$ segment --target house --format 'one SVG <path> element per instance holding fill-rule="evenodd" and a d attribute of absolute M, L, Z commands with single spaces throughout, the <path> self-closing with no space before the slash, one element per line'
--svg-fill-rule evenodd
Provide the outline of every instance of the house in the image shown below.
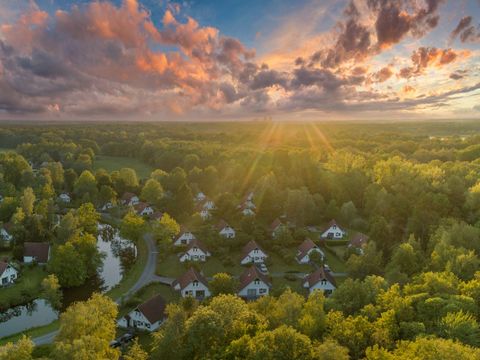
<path fill-rule="evenodd" d="M 180 262 L 191 261 L 199 261 L 204 262 L 208 259 L 206 258 L 212 255 L 210 253 L 200 241 L 196 239 L 193 239 L 188 246 L 186 251 L 180 255 L 180 259 L 179 257 Z"/>
<path fill-rule="evenodd" d="M 198 202 L 202 202 L 206 199 L 206 195 L 202 192 L 198 192 L 195 197 L 195 201 Z"/>
<path fill-rule="evenodd" d="M 366 235 L 362 233 L 356 233 L 350 241 L 348 245 L 348 248 L 353 248 L 357 250 L 361 254 L 363 254 L 363 249 L 364 245 L 368 242 L 369 237 Z"/>
<path fill-rule="evenodd" d="M 252 265 L 250 268 L 246 269 L 240 277 L 240 285 L 238 295 L 243 298 L 250 299 L 255 299 L 262 296 L 268 295 L 271 287 L 271 283 L 265 275 L 261 273 L 255 265 Z"/>
<path fill-rule="evenodd" d="M 46 264 L 50 257 L 50 246 L 48 243 L 32 242 L 24 242 L 23 263 L 31 263 L 35 262 L 39 264 Z"/>
<path fill-rule="evenodd" d="M 203 208 L 207 210 L 211 210 L 215 209 L 215 204 L 212 199 L 206 198 L 205 199 L 201 204 Z"/>
<path fill-rule="evenodd" d="M 241 205 L 239 205 L 239 208 L 247 208 L 252 210 L 256 209 L 256 207 L 253 201 L 253 192 L 248 192 L 243 198 L 241 202 Z"/>
<path fill-rule="evenodd" d="M 162 212 L 158 211 L 157 211 L 150 215 L 150 217 L 152 220 L 160 221 L 163 217 L 164 214 Z"/>
<path fill-rule="evenodd" d="M 243 204 L 239 206 L 239 208 L 241 212 L 244 216 L 254 216 L 255 214 L 254 208 L 249 207 L 245 204 Z"/>
<path fill-rule="evenodd" d="M 112 202 L 108 202 L 104 204 L 101 208 L 102 211 L 105 211 L 110 209 L 114 207 L 114 204 Z"/>
<path fill-rule="evenodd" d="M 303 264 L 308 264 L 310 261 L 310 255 L 314 252 L 318 252 L 323 259 L 325 256 L 323 252 L 311 239 L 307 238 L 299 247 L 297 253 L 296 259 L 298 263 Z"/>
<path fill-rule="evenodd" d="M 303 285 L 304 288 L 308 288 L 310 294 L 316 290 L 323 290 L 324 294 L 328 296 L 333 293 L 336 288 L 336 283 L 334 278 L 329 270 L 323 266 L 320 267 L 314 272 L 308 275 L 304 278 Z"/>
<path fill-rule="evenodd" d="M 272 237 L 275 238 L 285 226 L 277 217 L 271 224 L 269 229 Z"/>
<path fill-rule="evenodd" d="M 123 205 L 128 206 L 133 206 L 139 203 L 140 201 L 139 197 L 133 193 L 127 192 L 125 193 L 124 193 L 121 199 L 122 206 Z"/>
<path fill-rule="evenodd" d="M 161 295 L 156 295 L 145 302 L 139 305 L 133 310 L 117 321 L 118 327 L 140 329 L 138 330 L 154 331 L 159 328 L 166 318 L 165 310 L 166 306 L 166 302 Z"/>
<path fill-rule="evenodd" d="M 188 230 L 183 226 L 181 226 L 180 231 L 176 238 L 174 240 L 173 244 L 176 246 L 181 246 L 190 244 L 190 242 L 196 238 L 194 234 Z"/>
<path fill-rule="evenodd" d="M 60 194 L 58 198 L 59 198 L 59 200 L 65 203 L 69 203 L 71 202 L 71 198 L 69 194 L 65 193 L 61 193 L 63 194 Z"/>
<path fill-rule="evenodd" d="M 4 224 L 0 229 L 0 242 L 4 242 L 2 243 L 6 246 L 9 246 L 11 243 L 13 239 L 13 236 L 9 233 L 8 229 L 10 226 L 10 224 Z"/>
<path fill-rule="evenodd" d="M 251 240 L 244 247 L 242 251 L 242 255 L 241 262 L 242 265 L 252 263 L 263 263 L 266 259 L 268 256 L 258 245 L 255 241 Z"/>
<path fill-rule="evenodd" d="M 140 202 L 136 204 L 135 203 L 134 208 L 135 210 L 138 215 L 142 216 L 146 216 L 151 215 L 155 212 L 153 208 L 148 204 L 144 202 Z"/>
<path fill-rule="evenodd" d="M 205 277 L 199 272 L 193 268 L 191 268 L 179 278 L 172 283 L 174 290 L 180 291 L 182 297 L 193 297 L 199 300 L 212 296 L 208 288 L 208 283 Z"/>
<path fill-rule="evenodd" d="M 6 286 L 6 285 L 14 283 L 14 282 L 18 277 L 18 272 L 13 266 L 8 263 L 4 261 L 0 261 L 0 286 Z"/>
<path fill-rule="evenodd" d="M 204 207 L 203 204 L 199 203 L 195 208 L 196 212 L 198 212 L 199 213 L 202 220 L 205 221 L 211 218 L 211 215 L 210 210 Z"/>
<path fill-rule="evenodd" d="M 346 236 L 346 231 L 345 231 L 339 226 L 335 220 L 331 220 L 327 226 L 321 233 L 320 237 L 324 239 L 341 239 Z"/>
<path fill-rule="evenodd" d="M 218 224 L 216 225 L 216 229 L 220 235 L 226 238 L 230 239 L 235 238 L 235 236 L 236 234 L 234 229 L 230 226 L 224 220 L 220 220 Z"/>

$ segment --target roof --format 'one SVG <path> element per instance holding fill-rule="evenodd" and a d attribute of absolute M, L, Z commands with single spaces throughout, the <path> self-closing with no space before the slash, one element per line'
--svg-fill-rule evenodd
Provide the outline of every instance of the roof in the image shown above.
<path fill-rule="evenodd" d="M 194 247 L 196 247 L 203 251 L 204 253 L 208 253 L 208 251 L 204 245 L 204 244 L 199 241 L 198 239 L 194 238 L 189 244 L 187 248 L 187 251 L 193 248 Z"/>
<path fill-rule="evenodd" d="M 230 227 L 228 223 L 224 220 L 222 219 L 215 225 L 217 226 L 215 226 L 218 231 L 220 231 L 226 227 Z"/>
<path fill-rule="evenodd" d="M 192 233 L 194 239 L 195 237 L 195 235 L 188 229 L 183 225 L 181 225 L 180 228 L 180 230 L 177 236 L 175 237 L 175 241 L 179 239 L 183 234 L 188 233 Z"/>
<path fill-rule="evenodd" d="M 310 250 L 316 247 L 318 247 L 310 238 L 306 238 L 298 248 L 298 252 L 297 259 L 301 259 L 306 255 L 307 255 Z"/>
<path fill-rule="evenodd" d="M 24 245 L 24 251 L 23 255 L 26 256 L 34 257 L 38 263 L 45 263 L 48 261 L 49 249 L 50 245 L 48 243 L 32 242 L 25 242 Z"/>
<path fill-rule="evenodd" d="M 157 220 L 161 220 L 164 214 L 162 212 L 158 211 L 154 212 L 151 216 L 151 218 Z"/>
<path fill-rule="evenodd" d="M 156 322 L 165 318 L 165 311 L 166 303 L 161 295 L 156 295 L 140 305 L 137 308 L 146 318 L 152 324 Z"/>
<path fill-rule="evenodd" d="M 125 192 L 122 197 L 122 200 L 128 201 L 134 197 L 138 195 L 135 194 L 130 192 Z"/>
<path fill-rule="evenodd" d="M 335 286 L 336 286 L 336 284 L 335 280 L 330 271 L 326 270 L 327 269 L 324 266 L 320 267 L 314 272 L 306 276 L 304 280 L 308 282 L 309 287 L 311 287 L 318 283 L 320 281 L 324 279 L 328 280 L 331 283 Z"/>
<path fill-rule="evenodd" d="M 134 204 L 134 208 L 137 212 L 141 212 L 146 208 L 150 206 L 149 204 L 144 202 L 141 202 L 139 203 L 135 205 Z"/>
<path fill-rule="evenodd" d="M 354 237 L 350 240 L 349 245 L 351 246 L 359 248 L 366 244 L 369 238 L 368 236 L 362 233 L 358 233 L 353 236 Z"/>
<path fill-rule="evenodd" d="M 332 219 L 327 225 L 321 232 L 322 234 L 329 229 L 334 225 L 336 225 L 341 231 L 342 229 L 342 227 L 337 223 L 335 219 Z"/>
<path fill-rule="evenodd" d="M 205 277 L 199 272 L 192 267 L 180 277 L 171 285 L 175 286 L 177 284 L 179 285 L 182 290 L 191 283 L 196 280 L 201 283 L 208 287 L 208 283 Z"/>
<path fill-rule="evenodd" d="M 261 280 L 262 281 L 270 287 L 271 287 L 271 284 L 269 280 L 265 275 L 261 273 L 255 265 L 252 265 L 250 268 L 246 269 L 242 275 L 240 277 L 240 290 L 242 290 L 243 289 L 253 281 L 257 279 Z"/>
<path fill-rule="evenodd" d="M 9 265 L 7 262 L 1 261 L 0 261 L 0 275 L 3 274 L 3 273 L 7 268 Z"/>
<path fill-rule="evenodd" d="M 271 223 L 270 228 L 270 229 L 272 232 L 275 231 L 281 224 L 282 226 L 282 222 L 277 218 Z"/>
<path fill-rule="evenodd" d="M 257 243 L 253 240 L 251 240 L 243 247 L 242 252 L 242 259 L 243 259 L 252 251 L 256 249 L 258 249 L 264 252 Z"/>

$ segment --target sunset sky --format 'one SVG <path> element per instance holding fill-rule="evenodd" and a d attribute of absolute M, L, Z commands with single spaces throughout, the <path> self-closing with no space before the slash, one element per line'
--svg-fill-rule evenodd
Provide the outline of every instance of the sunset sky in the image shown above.
<path fill-rule="evenodd" d="M 0 0 L 0 119 L 46 119 L 203 120 L 247 120 L 266 117 L 278 120 L 411 119 L 455 119 L 480 118 L 480 0 L 322 0 L 312 1 L 248 0 L 216 1 L 198 0 L 175 2 L 158 0 L 78 1 L 56 0 Z"/>

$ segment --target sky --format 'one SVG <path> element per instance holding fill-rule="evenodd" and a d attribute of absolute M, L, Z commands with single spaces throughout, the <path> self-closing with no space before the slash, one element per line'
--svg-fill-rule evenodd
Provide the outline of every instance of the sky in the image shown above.
<path fill-rule="evenodd" d="M 187 0 L 175 2 L 164 0 L 107 0 L 103 1 L 71 0 L 0 0 L 0 119 L 17 120 L 199 120 L 375 120 L 480 119 L 480 0 L 223 0 Z"/>

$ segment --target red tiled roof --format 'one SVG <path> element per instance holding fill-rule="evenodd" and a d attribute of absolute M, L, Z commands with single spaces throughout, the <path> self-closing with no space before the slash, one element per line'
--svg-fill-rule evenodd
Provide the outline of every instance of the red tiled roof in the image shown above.
<path fill-rule="evenodd" d="M 151 216 L 151 218 L 157 220 L 161 220 L 163 216 L 163 213 L 159 211 L 154 212 Z"/>
<path fill-rule="evenodd" d="M 271 223 L 270 228 L 271 232 L 275 231 L 281 224 L 282 226 L 282 222 L 277 218 Z"/>
<path fill-rule="evenodd" d="M 204 244 L 200 242 L 201 241 L 195 238 L 188 244 L 187 251 L 195 247 L 196 247 L 205 253 L 205 254 L 209 252 L 208 251 L 204 245 Z"/>
<path fill-rule="evenodd" d="M 146 318 L 152 324 L 156 322 L 165 318 L 165 311 L 166 303 L 161 295 L 156 295 L 140 305 L 137 308 Z"/>
<path fill-rule="evenodd" d="M 216 224 L 215 228 L 216 226 L 217 231 L 220 231 L 226 227 L 230 225 L 224 220 L 222 219 Z"/>
<path fill-rule="evenodd" d="M 129 192 L 125 192 L 122 197 L 122 200 L 126 201 L 130 201 L 135 195 L 136 197 L 136 194 Z"/>
<path fill-rule="evenodd" d="M 338 229 L 342 230 L 341 226 L 337 223 L 335 219 L 332 219 L 327 225 L 321 232 L 321 234 L 322 234 L 329 229 L 334 225 L 336 225 Z"/>
<path fill-rule="evenodd" d="M 313 286 L 323 279 L 327 280 L 331 283 L 336 287 L 336 283 L 335 280 L 330 271 L 326 270 L 324 266 L 320 267 L 314 272 L 306 276 L 304 280 L 308 282 L 309 287 Z"/>
<path fill-rule="evenodd" d="M 184 225 L 181 225 L 180 228 L 180 230 L 178 234 L 175 239 L 175 241 L 179 239 L 183 234 L 187 233 L 191 233 L 191 231 L 187 229 Z M 195 236 L 192 232 L 192 234 L 195 239 Z"/>
<path fill-rule="evenodd" d="M 316 247 L 319 247 L 309 238 L 308 238 L 299 246 L 298 251 L 297 259 L 299 260 L 303 258 L 310 250 Z"/>
<path fill-rule="evenodd" d="M 47 243 L 25 242 L 24 245 L 24 256 L 27 256 L 34 257 L 38 263 L 45 263 L 48 261 L 49 249 L 50 245 Z"/>
<path fill-rule="evenodd" d="M 257 243 L 253 240 L 251 240 L 243 247 L 242 252 L 242 259 L 249 255 L 250 252 L 256 249 L 258 249 L 264 252 Z"/>
<path fill-rule="evenodd" d="M 0 275 L 3 274 L 3 273 L 6 269 L 8 267 L 8 263 L 3 261 L 0 261 Z"/>
<path fill-rule="evenodd" d="M 358 233 L 356 234 L 355 234 L 351 240 L 350 239 L 349 245 L 354 247 L 359 248 L 366 244 L 369 238 L 368 236 L 362 233 Z"/>
<path fill-rule="evenodd" d="M 134 207 L 135 210 L 139 213 L 143 211 L 143 210 L 149 206 L 149 204 L 144 202 L 139 202 L 141 203 L 136 204 Z"/>
<path fill-rule="evenodd" d="M 191 268 L 179 278 L 171 285 L 174 286 L 177 284 L 181 285 L 180 286 L 181 291 L 182 290 L 191 283 L 196 280 L 205 285 L 206 286 L 208 286 L 208 283 L 205 277 L 199 272 L 193 268 Z"/>
<path fill-rule="evenodd" d="M 271 283 L 265 275 L 261 273 L 255 265 L 252 265 L 250 268 L 246 269 L 242 275 L 240 277 L 240 290 L 244 289 L 245 287 L 255 280 L 258 279 L 264 282 L 267 286 L 271 287 Z"/>

